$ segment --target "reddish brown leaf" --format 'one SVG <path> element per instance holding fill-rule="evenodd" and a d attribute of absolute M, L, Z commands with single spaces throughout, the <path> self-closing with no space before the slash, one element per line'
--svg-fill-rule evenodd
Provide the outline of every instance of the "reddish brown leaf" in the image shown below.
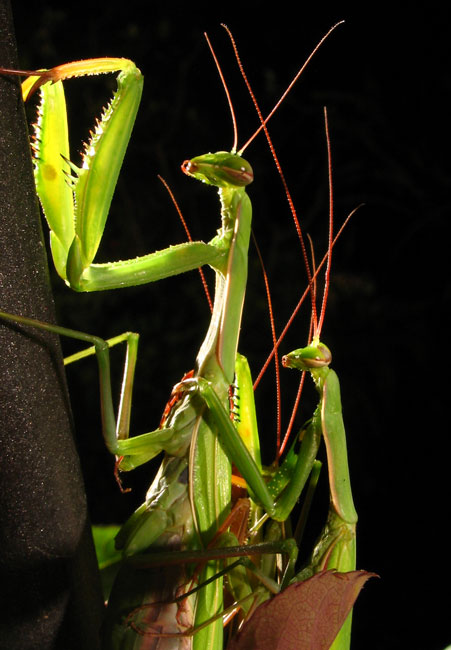
<path fill-rule="evenodd" d="M 333 571 L 323 571 L 304 581 L 292 585 L 270 600 L 262 604 L 255 612 L 250 620 L 229 644 L 228 650 L 328 650 L 344 622 L 365 582 L 376 574 L 363 571 L 355 571 L 344 573 Z"/>

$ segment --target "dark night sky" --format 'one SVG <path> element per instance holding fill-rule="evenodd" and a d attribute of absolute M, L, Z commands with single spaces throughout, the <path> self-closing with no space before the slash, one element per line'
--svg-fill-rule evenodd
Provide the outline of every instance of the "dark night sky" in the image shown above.
<path fill-rule="evenodd" d="M 444 442 L 450 430 L 445 410 L 444 333 L 449 331 L 450 284 L 447 263 L 449 192 L 449 48 L 444 17 L 425 10 L 395 18 L 377 4 L 378 12 L 303 7 L 301 19 L 292 17 L 288 2 L 257 16 L 261 3 L 246 3 L 249 13 L 243 17 L 233 2 L 230 9 L 195 3 L 143 3 L 133 0 L 92 10 L 93 3 L 14 2 L 20 62 L 24 68 L 49 67 L 66 61 L 105 55 L 131 57 L 146 76 L 144 97 L 117 191 L 101 257 L 103 261 L 140 255 L 184 239 L 173 208 L 155 176 L 160 173 L 169 181 L 196 238 L 209 239 L 214 233 L 218 213 L 215 194 L 179 173 L 182 160 L 205 151 L 231 148 L 231 125 L 224 97 L 202 34 L 207 29 L 226 73 L 237 114 L 241 143 L 258 124 L 219 22 L 226 22 L 234 33 L 247 71 L 262 105 L 269 110 L 315 43 L 337 19 L 347 20 L 323 47 L 270 127 L 305 230 L 311 234 L 319 255 L 326 243 L 328 203 L 323 104 L 328 106 L 332 141 L 336 221 L 340 223 L 357 204 L 365 203 L 348 226 L 334 252 L 332 287 L 323 338 L 334 352 L 334 366 L 341 380 L 356 504 L 360 517 L 358 567 L 378 572 L 382 578 L 367 585 L 355 612 L 355 650 L 442 649 L 450 642 L 448 600 L 442 596 L 449 574 L 444 522 L 449 521 L 449 483 Z M 156 286 L 102 294 L 73 295 L 56 279 L 54 283 L 60 323 L 106 337 L 131 328 L 142 334 L 133 429 L 138 433 L 155 428 L 172 385 L 191 367 L 208 322 L 208 310 L 195 273 Z M 254 169 L 256 179 L 251 189 L 255 229 L 270 275 L 279 331 L 304 287 L 302 263 L 290 217 L 267 147 L 262 138 L 245 152 Z M 132 506 L 115 488 L 109 458 L 104 455 L 98 430 L 96 370 L 88 365 L 70 374 L 82 412 L 93 412 L 93 421 L 76 420 L 93 519 L 125 517 Z M 240 347 L 257 371 L 270 344 L 263 291 L 254 251 Z M 75 81 L 69 90 L 70 120 L 75 151 L 105 99 L 105 82 Z M 298 347 L 305 341 L 308 311 L 305 307 L 283 351 Z M 139 503 L 149 476 L 141 470 L 134 496 Z M 270 440 L 272 411 L 259 417 Z M 271 399 L 257 395 L 261 408 Z"/>

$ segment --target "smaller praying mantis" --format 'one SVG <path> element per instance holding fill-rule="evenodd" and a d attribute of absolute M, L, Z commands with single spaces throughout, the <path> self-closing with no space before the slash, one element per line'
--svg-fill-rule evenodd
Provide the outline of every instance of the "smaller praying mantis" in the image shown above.
<path fill-rule="evenodd" d="M 329 349 L 320 341 L 318 332 L 309 346 L 294 351 L 283 357 L 282 364 L 288 368 L 296 368 L 302 371 L 308 371 L 312 377 L 319 394 L 319 402 L 307 431 L 320 431 L 325 441 L 327 454 L 330 491 L 330 504 L 327 522 L 316 545 L 309 566 L 295 578 L 301 580 L 324 569 L 336 569 L 341 572 L 350 572 L 356 569 L 356 532 L 357 514 L 354 506 L 350 484 L 345 431 L 343 422 L 339 381 L 335 372 L 329 367 L 332 357 Z M 346 650 L 350 647 L 351 633 L 351 615 L 350 613 L 331 648 L 335 650 Z"/>
<path fill-rule="evenodd" d="M 301 581 L 318 572 L 327 569 L 335 569 L 341 572 L 353 572 L 356 567 L 356 530 L 357 516 L 352 495 L 349 471 L 345 430 L 343 420 L 339 381 L 335 372 L 329 367 L 332 359 L 330 349 L 320 341 L 325 314 L 330 281 L 332 250 L 334 243 L 357 208 L 350 213 L 335 238 L 333 236 L 333 213 L 330 140 L 328 131 L 327 114 L 325 110 L 326 133 L 328 146 L 330 194 L 329 227 L 329 240 L 323 297 L 319 321 L 316 323 L 316 309 L 312 315 L 314 333 L 311 343 L 306 347 L 294 350 L 282 358 L 282 366 L 310 372 L 319 396 L 319 403 L 307 428 L 305 436 L 318 434 L 324 438 L 327 455 L 330 497 L 330 502 L 327 520 L 314 550 L 309 564 L 295 577 L 295 581 Z M 331 646 L 331 650 L 349 650 L 351 638 L 352 609 Z"/>

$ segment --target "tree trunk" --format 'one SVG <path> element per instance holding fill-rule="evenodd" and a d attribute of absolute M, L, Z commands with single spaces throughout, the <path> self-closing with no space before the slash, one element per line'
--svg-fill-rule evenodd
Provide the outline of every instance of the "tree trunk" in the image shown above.
<path fill-rule="evenodd" d="M 0 322 L 0 633 L 0 649 L 98 649 L 102 610 L 102 600 L 79 462 L 72 435 L 72 421 L 58 338 L 40 330 L 17 327 Z M 19 84 L 14 77 L 0 76 L 0 309 L 53 322 L 54 312 L 39 214 L 33 179 L 27 130 Z M 16 50 L 9 1 L 0 0 L 0 66 L 17 67 Z"/>

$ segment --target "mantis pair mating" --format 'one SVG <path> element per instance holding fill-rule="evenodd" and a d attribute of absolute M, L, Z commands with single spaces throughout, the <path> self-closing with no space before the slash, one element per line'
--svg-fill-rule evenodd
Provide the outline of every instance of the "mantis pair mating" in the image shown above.
<path fill-rule="evenodd" d="M 198 355 L 194 374 L 177 385 L 176 398 L 158 430 L 129 439 L 130 402 L 137 351 L 137 335 L 123 336 L 127 344 L 127 358 L 117 424 L 114 415 L 109 378 L 108 344 L 98 338 L 2 313 L 3 318 L 48 329 L 93 343 L 100 367 L 103 432 L 108 449 L 118 457 L 118 469 L 130 470 L 165 451 L 161 469 L 149 490 L 146 501 L 122 528 L 116 540 L 125 560 L 111 595 L 105 633 L 105 647 L 138 647 L 151 637 L 172 639 L 175 647 L 187 647 L 185 632 L 199 628 L 192 641 L 195 648 L 221 648 L 222 640 L 223 585 L 217 561 L 205 563 L 211 543 L 225 545 L 224 555 L 230 554 L 230 538 L 217 538 L 227 520 L 231 505 L 231 460 L 245 480 L 253 500 L 254 519 L 262 513 L 281 523 L 288 517 L 311 471 L 322 434 L 326 438 L 331 490 L 330 517 L 312 561 L 311 572 L 328 566 L 348 571 L 355 568 L 355 514 L 350 488 L 336 374 L 329 370 L 330 352 L 319 341 L 320 326 L 311 345 L 286 357 L 285 365 L 313 373 L 321 399 L 298 454 L 292 449 L 279 470 L 274 470 L 268 483 L 263 478 L 255 425 L 248 443 L 240 435 L 247 421 L 242 414 L 239 427 L 229 418 L 229 390 L 237 374 L 240 413 L 254 408 L 252 399 L 243 397 L 250 385 L 246 361 L 236 353 L 246 284 L 251 208 L 245 188 L 252 180 L 252 168 L 236 152 L 209 154 L 184 162 L 184 172 L 218 188 L 221 202 L 221 229 L 209 243 L 189 242 L 133 260 L 111 264 L 94 264 L 115 186 L 140 101 L 143 77 L 131 61 L 123 59 L 101 59 L 74 63 L 29 75 L 22 88 L 25 99 L 41 85 L 42 97 L 37 137 L 36 185 L 51 232 L 52 255 L 59 275 L 76 291 L 95 291 L 147 283 L 209 264 L 216 272 L 215 300 L 210 326 Z M 72 76 L 119 71 L 117 90 L 86 150 L 81 170 L 70 163 L 62 81 Z M 144 552 L 164 546 L 196 554 L 201 568 L 195 571 L 177 570 L 163 596 L 156 585 L 150 585 L 145 569 L 133 569 L 133 558 L 145 565 Z M 349 622 L 332 646 L 337 649 L 349 646 Z M 238 592 L 239 572 L 232 569 L 229 580 L 233 592 Z M 168 608 L 160 603 L 182 593 L 182 603 Z M 198 592 L 187 597 L 187 585 L 198 583 Z M 254 591 L 246 582 L 246 600 L 252 600 Z M 311 291 L 313 279 L 306 260 Z"/>

